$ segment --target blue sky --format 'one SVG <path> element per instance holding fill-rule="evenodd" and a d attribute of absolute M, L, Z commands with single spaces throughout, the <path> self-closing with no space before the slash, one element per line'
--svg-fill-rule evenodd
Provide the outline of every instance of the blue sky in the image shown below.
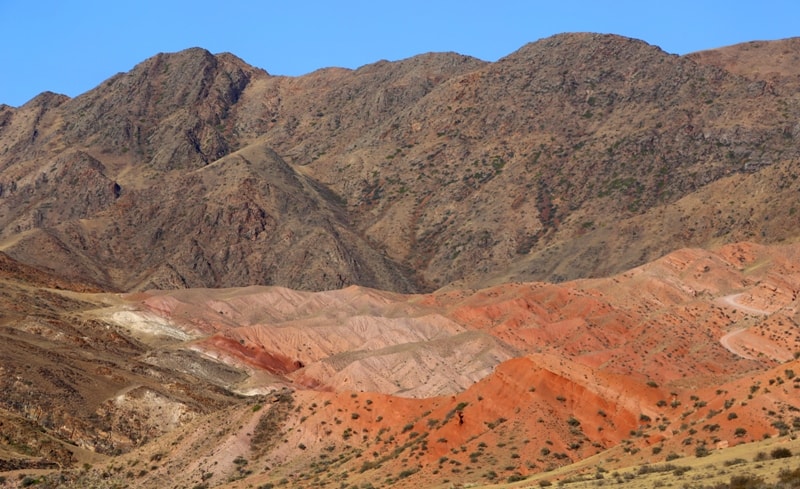
<path fill-rule="evenodd" d="M 281 2 L 232 0 L 224 1 L 144 0 L 130 1 L 0 0 L 0 102 L 18 107 L 45 89 L 75 97 L 117 73 L 130 70 L 134 65 L 155 54 L 199 46 L 214 52 L 232 52 L 251 64 L 277 75 L 301 75 L 329 65 L 354 68 L 383 59 L 396 60 L 431 51 L 454 51 L 493 62 L 525 44 L 557 33 L 582 31 L 613 33 L 641 39 L 672 53 L 680 54 L 753 40 L 768 40 L 800 36 L 800 2 L 794 0 L 728 1 L 573 1 L 569 0 L 417 1 L 285 0 Z"/>

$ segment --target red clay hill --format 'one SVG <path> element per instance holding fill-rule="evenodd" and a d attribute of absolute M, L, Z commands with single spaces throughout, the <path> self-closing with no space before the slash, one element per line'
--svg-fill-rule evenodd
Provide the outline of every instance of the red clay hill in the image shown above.
<path fill-rule="evenodd" d="M 236 388 L 243 393 L 268 395 L 271 410 L 285 409 L 275 428 L 282 434 L 259 452 L 250 446 L 246 453 L 263 457 L 274 470 L 262 474 L 265 481 L 286 476 L 300 486 L 316 467 L 325 467 L 326 478 L 344 474 L 349 482 L 382 480 L 413 485 L 441 480 L 492 482 L 549 470 L 611 449 L 619 451 L 626 463 L 662 461 L 668 454 L 710 450 L 796 431 L 800 425 L 797 292 L 800 288 L 800 245 L 767 247 L 742 242 L 712 251 L 684 249 L 614 277 L 561 283 L 515 283 L 478 290 L 451 290 L 425 295 L 401 295 L 354 287 L 330 292 L 310 293 L 278 288 L 166 291 L 131 295 L 108 314 L 136 332 L 134 317 L 146 317 L 192 336 L 169 347 L 174 350 L 197 352 L 249 373 Z"/>

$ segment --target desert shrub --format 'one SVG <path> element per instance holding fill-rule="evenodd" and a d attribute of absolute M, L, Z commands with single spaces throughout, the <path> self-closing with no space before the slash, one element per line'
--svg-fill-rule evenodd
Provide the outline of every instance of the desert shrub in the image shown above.
<path fill-rule="evenodd" d="M 681 475 L 691 469 L 690 467 L 682 466 L 675 466 L 677 465 L 666 463 L 668 464 L 664 464 L 652 465 L 646 464 L 639 467 L 637 471 L 637 475 L 644 475 L 653 473 L 657 473 L 672 472 L 677 475 Z"/>
<path fill-rule="evenodd" d="M 800 487 L 800 467 L 793 470 L 786 469 L 782 469 L 778 474 L 778 480 L 782 483 L 787 485 L 790 487 Z"/>
<path fill-rule="evenodd" d="M 762 478 L 748 474 L 743 475 L 736 475 L 732 476 L 730 481 L 729 488 L 732 489 L 759 489 L 764 487 L 764 481 Z"/>
<path fill-rule="evenodd" d="M 787 435 L 789 432 L 790 427 L 787 423 L 781 420 L 777 420 L 779 421 L 772 422 L 771 425 L 778 430 L 780 435 L 783 436 Z"/>
<path fill-rule="evenodd" d="M 674 471 L 673 470 L 673 474 L 677 476 L 681 476 L 692 468 L 686 466 L 682 466 L 680 467 L 676 467 Z"/>
<path fill-rule="evenodd" d="M 26 476 L 22 478 L 20 485 L 22 487 L 29 487 L 33 485 L 37 484 L 41 481 L 33 477 L 29 476 Z"/>
<path fill-rule="evenodd" d="M 747 462 L 745 459 L 741 458 L 736 458 L 731 460 L 727 460 L 722 464 L 727 467 L 741 464 Z"/>
<path fill-rule="evenodd" d="M 770 452 L 770 456 L 774 459 L 784 458 L 788 458 L 792 456 L 792 453 L 790 449 L 784 447 L 776 448 Z"/>
<path fill-rule="evenodd" d="M 419 470 L 415 468 L 416 469 L 408 469 L 401 471 L 398 475 L 398 479 L 401 479 L 406 478 L 414 474 Z"/>
<path fill-rule="evenodd" d="M 521 474 L 517 472 L 514 473 L 507 478 L 507 482 L 511 483 L 521 481 L 526 479 L 526 477 Z"/>

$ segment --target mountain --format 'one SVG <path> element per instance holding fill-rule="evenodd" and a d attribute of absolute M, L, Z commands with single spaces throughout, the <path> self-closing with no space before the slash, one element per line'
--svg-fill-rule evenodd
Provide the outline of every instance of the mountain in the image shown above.
<path fill-rule="evenodd" d="M 410 487 L 613 482 L 621 484 L 647 471 L 671 472 L 660 485 L 680 482 L 676 458 L 698 467 L 710 452 L 726 467 L 742 464 L 740 446 L 798 451 L 800 365 L 798 177 L 797 39 L 749 43 L 677 57 L 637 39 L 577 32 L 538 40 L 493 63 L 454 53 L 430 53 L 395 62 L 381 61 L 353 70 L 327 68 L 299 77 L 273 76 L 228 53 L 214 55 L 200 48 L 154 56 L 75 98 L 44 92 L 21 107 L 0 106 L 0 480 L 2 487 Z M 766 453 L 752 456 L 761 468 L 776 466 Z M 713 464 L 714 478 L 736 473 Z"/>
<path fill-rule="evenodd" d="M 356 70 L 323 69 L 300 78 L 274 77 L 228 54 L 212 55 L 201 48 L 156 56 L 74 99 L 45 93 L 19 108 L 4 107 L 0 115 L 0 218 L 4 251 L 20 261 L 116 290 L 270 284 L 315 291 L 356 284 L 396 291 L 429 291 L 453 283 L 472 287 L 507 282 L 605 276 L 652 260 L 683 246 L 709 246 L 744 240 L 775 243 L 794 238 L 798 116 L 791 62 L 773 55 L 775 71 L 766 79 L 758 78 L 765 69 L 732 54 L 673 56 L 643 42 L 611 35 L 565 34 L 531 43 L 493 64 L 456 54 L 428 54 L 392 63 L 385 60 Z M 260 185 L 243 190 L 244 181 L 290 175 L 294 186 L 284 190 L 303 202 L 276 209 Z M 293 270 L 316 268 L 316 277 L 279 273 L 275 263 Z M 229 165 L 245 153 L 256 156 L 255 167 Z M 225 229 L 236 219 L 251 219 L 253 228 Z M 218 232 L 202 231 L 203 215 Z M 219 184 L 217 174 L 226 165 L 229 177 Z M 278 229 L 292 215 L 291 231 Z"/>

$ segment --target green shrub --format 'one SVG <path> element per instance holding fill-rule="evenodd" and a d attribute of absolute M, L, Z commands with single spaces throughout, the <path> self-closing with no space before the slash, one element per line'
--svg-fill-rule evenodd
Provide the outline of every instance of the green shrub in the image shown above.
<path fill-rule="evenodd" d="M 37 479 L 33 477 L 29 476 L 25 476 L 22 480 L 20 484 L 21 487 L 28 487 L 39 483 L 40 481 Z"/>

